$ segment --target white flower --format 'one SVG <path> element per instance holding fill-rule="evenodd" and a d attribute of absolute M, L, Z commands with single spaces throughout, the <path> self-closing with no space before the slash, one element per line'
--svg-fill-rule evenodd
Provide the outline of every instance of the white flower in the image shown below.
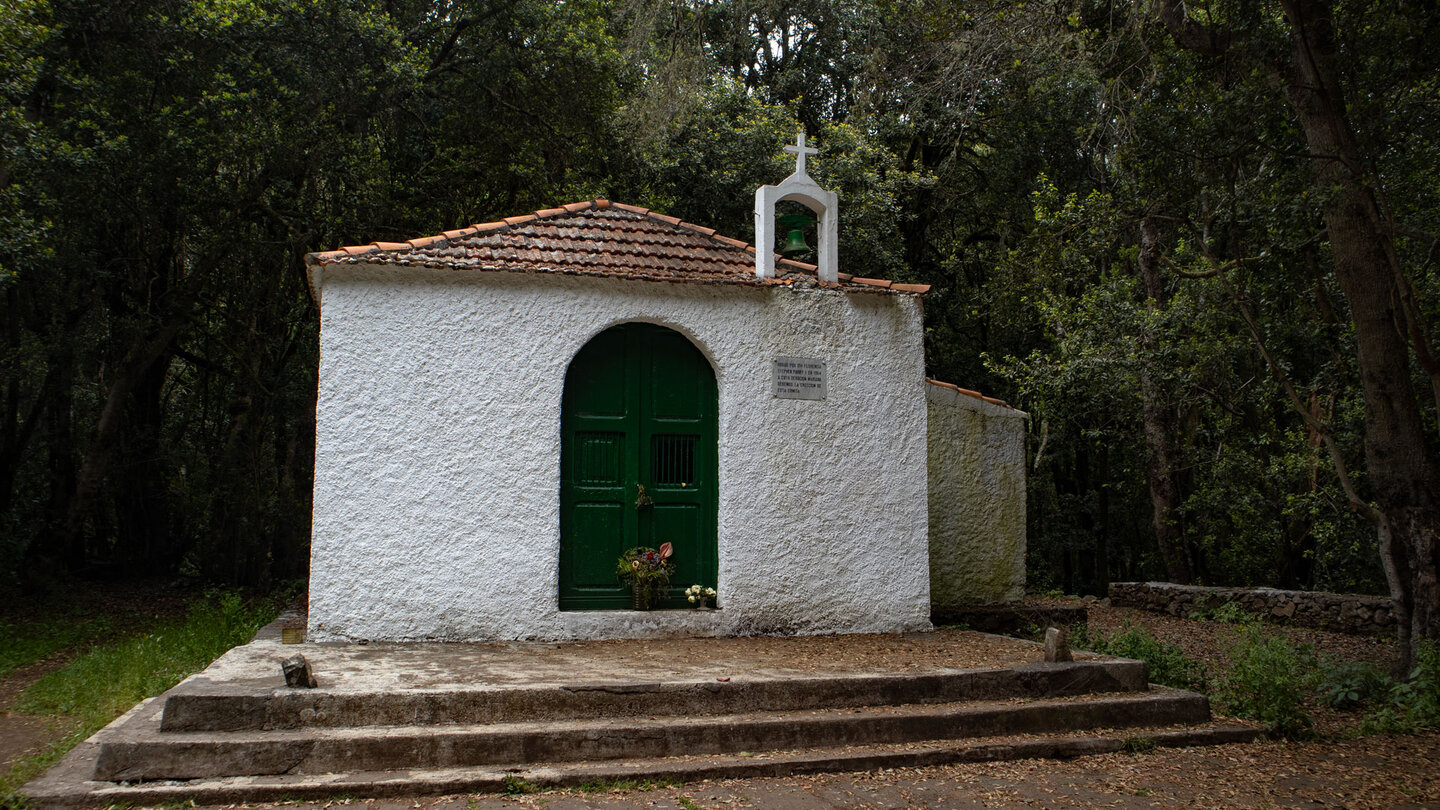
<path fill-rule="evenodd" d="M 716 590 L 713 588 L 706 588 L 704 594 L 709 597 L 714 597 L 716 594 Z"/>
<path fill-rule="evenodd" d="M 692 604 L 696 602 L 696 596 L 692 595 L 688 597 L 688 599 L 689 603 L 693 603 Z"/>

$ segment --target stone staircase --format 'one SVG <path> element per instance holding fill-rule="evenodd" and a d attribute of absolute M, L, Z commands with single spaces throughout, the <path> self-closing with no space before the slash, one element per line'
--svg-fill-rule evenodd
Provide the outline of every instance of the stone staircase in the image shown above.
<path fill-rule="evenodd" d="M 547 786 L 625 779 L 682 781 L 727 776 L 764 776 L 1040 756 L 1073 756 L 1134 746 L 1207 744 L 1255 739 L 1255 728 L 1211 725 L 1207 699 L 1200 694 L 1147 686 L 1143 662 L 1093 657 L 1084 660 L 950 671 L 737 676 L 699 681 L 690 673 L 671 679 L 587 679 L 496 688 L 449 683 L 445 688 L 295 689 L 254 681 L 193 677 L 161 697 L 144 702 L 86 742 L 50 773 L 25 788 L 43 806 L 257 801 L 342 795 L 373 796 L 502 790 L 516 778 Z"/>

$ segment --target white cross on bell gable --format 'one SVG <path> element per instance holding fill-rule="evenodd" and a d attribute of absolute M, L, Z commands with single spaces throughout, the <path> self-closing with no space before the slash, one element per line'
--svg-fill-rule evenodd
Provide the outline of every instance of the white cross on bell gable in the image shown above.
<path fill-rule="evenodd" d="M 806 170 L 806 155 L 818 155 L 819 149 L 807 146 L 805 142 L 805 135 L 803 131 L 797 134 L 795 145 L 785 146 L 782 150 L 796 155 L 796 169 L 792 176 L 808 177 Z"/>
<path fill-rule="evenodd" d="M 816 214 L 819 241 L 817 263 L 819 280 L 832 283 L 838 282 L 838 264 L 836 244 L 838 240 L 838 195 L 819 186 L 806 172 L 806 159 L 808 155 L 817 155 L 819 150 L 806 145 L 805 135 L 802 131 L 796 135 L 795 145 L 783 147 L 785 151 L 796 155 L 796 170 L 778 185 L 765 185 L 757 188 L 755 209 L 756 229 L 756 275 L 760 278 L 773 278 L 775 274 L 775 207 L 779 201 L 793 200 L 801 203 Z"/>

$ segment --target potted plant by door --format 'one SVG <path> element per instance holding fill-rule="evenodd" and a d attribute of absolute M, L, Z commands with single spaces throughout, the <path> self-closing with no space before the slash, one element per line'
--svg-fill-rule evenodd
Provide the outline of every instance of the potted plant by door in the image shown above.
<path fill-rule="evenodd" d="M 715 589 L 696 584 L 685 590 L 685 594 L 690 605 L 699 610 L 709 610 L 708 602 L 716 597 L 717 593 Z"/>
<path fill-rule="evenodd" d="M 637 610 L 651 610 L 668 588 L 670 576 L 674 573 L 674 565 L 669 561 L 673 553 L 672 543 L 666 542 L 657 549 L 646 547 L 633 548 L 622 554 L 617 563 L 617 577 L 628 584 L 632 591 L 632 607 Z"/>

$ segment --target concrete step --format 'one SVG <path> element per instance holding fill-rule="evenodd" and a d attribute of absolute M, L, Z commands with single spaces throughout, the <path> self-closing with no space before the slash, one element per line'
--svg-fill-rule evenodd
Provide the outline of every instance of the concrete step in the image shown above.
<path fill-rule="evenodd" d="M 700 681 L 576 683 L 526 687 L 364 691 L 221 686 L 196 678 L 172 690 L 165 699 L 161 727 L 165 732 L 275 730 L 372 726 L 461 725 L 550 720 L 640 716 L 699 716 L 753 712 L 1069 696 L 1094 693 L 1145 691 L 1145 663 L 1131 660 L 1106 659 L 1056 663 L 1036 663 L 1009 668 L 811 677 L 746 678 Z"/>
<path fill-rule="evenodd" d="M 505 791 L 519 781 L 545 788 L 611 783 L 625 780 L 681 783 L 705 779 L 774 777 L 823 772 L 840 772 L 1033 758 L 1067 758 L 1125 750 L 1141 752 L 1156 747 L 1177 747 L 1246 743 L 1263 737 L 1261 728 L 1225 723 L 1185 728 L 1141 727 L 1120 732 L 1103 730 L 1082 734 L 1055 734 L 1002 738 L 991 737 L 767 752 L 589 762 L 376 771 L 348 770 L 340 773 L 215 777 L 184 781 L 102 782 L 88 779 L 98 755 L 99 744 L 89 740 L 70 753 L 54 770 L 24 788 L 37 806 L 45 808 L 147 805 L 222 804 L 324 799 L 342 796 L 369 798 Z"/>
<path fill-rule="evenodd" d="M 99 745 L 92 779 L 114 782 L 125 781 L 465 767 L 665 757 L 955 739 L 999 735 L 1070 732 L 1084 729 L 1202 723 L 1210 717 L 1205 696 L 1180 690 L 1158 689 L 1148 693 L 1092 695 L 1068 698 L 776 711 L 692 717 L 652 716 L 437 726 L 346 727 L 226 732 L 161 732 L 159 701 L 151 701 L 94 737 Z"/>

